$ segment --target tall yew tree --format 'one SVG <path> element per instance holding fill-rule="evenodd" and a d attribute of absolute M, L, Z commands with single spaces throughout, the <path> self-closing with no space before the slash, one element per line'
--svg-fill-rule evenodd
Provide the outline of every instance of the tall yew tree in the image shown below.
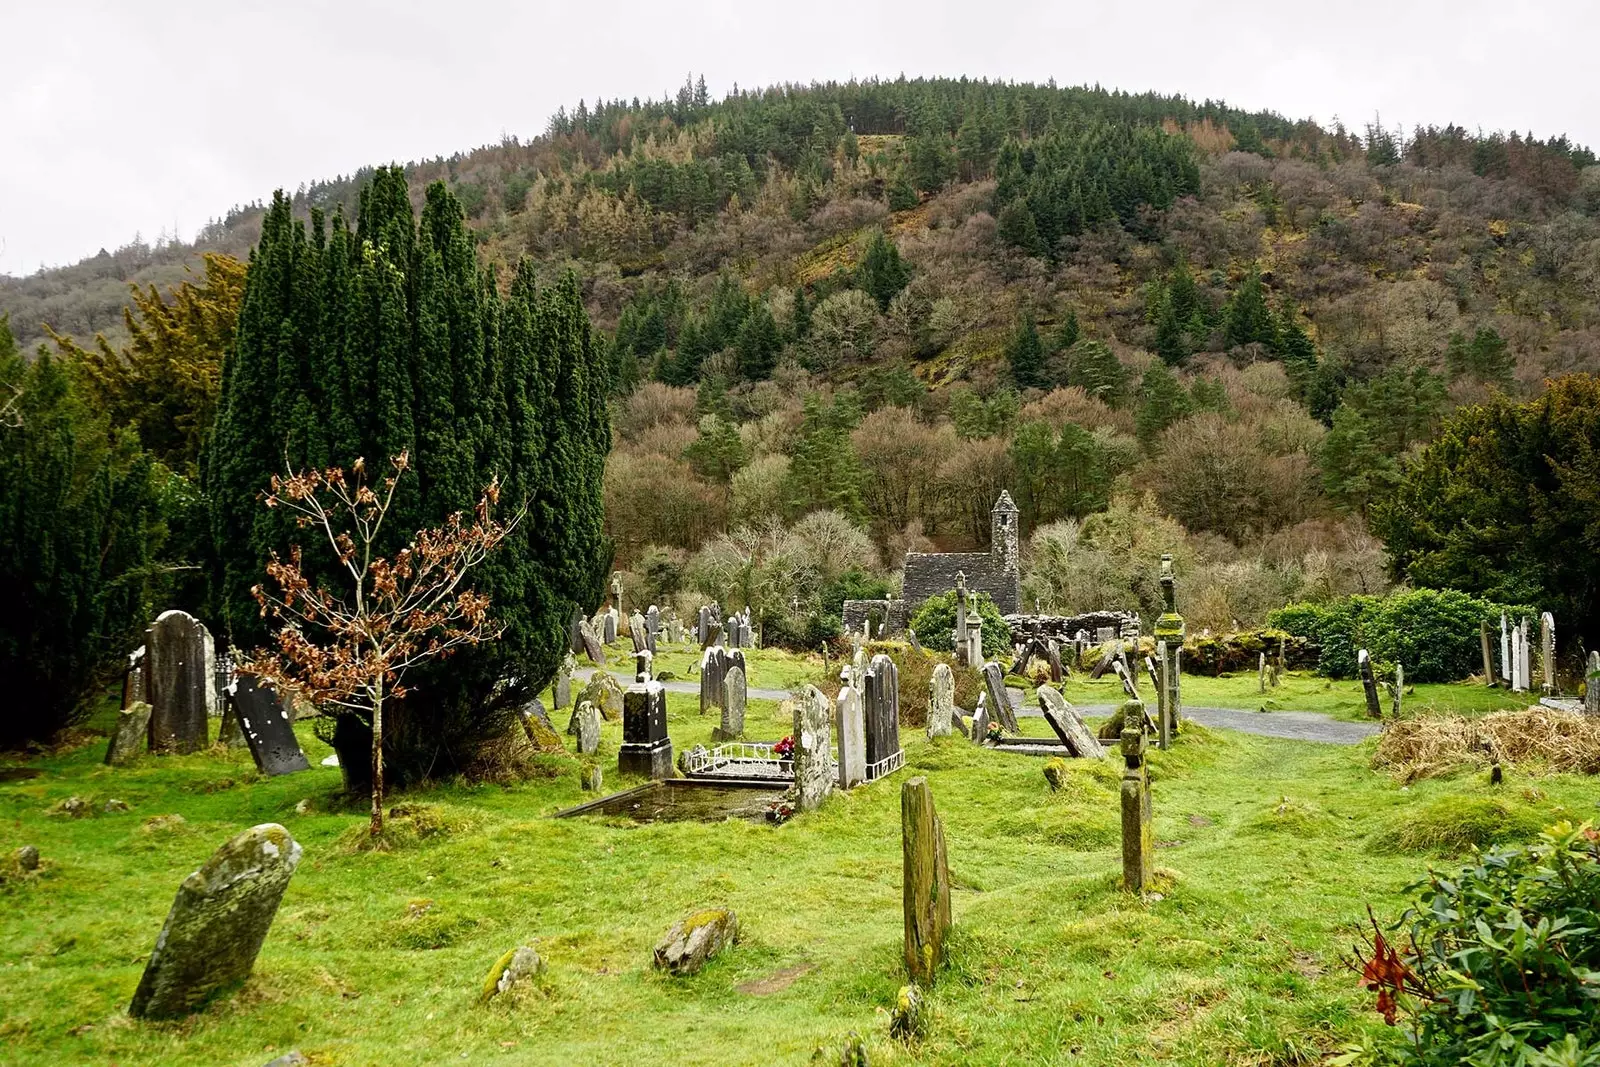
<path fill-rule="evenodd" d="M 396 501 L 386 552 L 393 552 L 421 527 L 439 526 L 454 512 L 470 509 L 485 485 L 498 476 L 508 506 L 528 505 L 528 516 L 482 569 L 476 587 L 490 598 L 503 635 L 416 675 L 406 700 L 387 714 L 386 761 L 396 784 L 465 767 L 479 744 L 505 730 L 517 705 L 550 680 L 564 652 L 565 625 L 575 608 L 597 604 L 611 557 L 602 530 L 601 483 L 611 437 L 604 403 L 609 384 L 604 347 L 595 343 L 574 277 L 541 289 L 528 265 L 519 266 L 505 297 L 479 262 L 460 207 L 443 182 L 428 187 L 418 218 L 401 167 L 381 168 L 362 191 L 354 229 L 342 217 L 294 219 L 288 198 L 276 195 L 249 265 L 234 352 L 225 369 L 219 412 L 204 472 L 215 544 L 214 615 L 231 642 L 248 649 L 268 637 L 249 589 L 262 580 L 269 553 L 302 543 L 309 577 L 326 576 L 335 562 L 260 499 L 272 475 L 287 469 L 382 462 L 406 450 L 418 475 Z M 345 714 L 336 721 L 332 741 L 342 753 L 368 745 L 371 730 L 359 715 Z"/>

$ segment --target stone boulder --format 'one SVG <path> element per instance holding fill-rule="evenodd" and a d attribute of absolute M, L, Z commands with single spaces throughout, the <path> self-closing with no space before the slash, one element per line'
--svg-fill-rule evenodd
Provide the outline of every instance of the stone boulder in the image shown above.
<path fill-rule="evenodd" d="M 693 913 L 675 922 L 654 950 L 653 963 L 656 968 L 677 976 L 686 976 L 698 973 L 711 958 L 737 941 L 738 921 L 734 911 L 723 909 L 705 909 Z"/>
<path fill-rule="evenodd" d="M 496 961 L 486 976 L 480 995 L 480 1002 L 487 1002 L 497 996 L 507 992 L 520 982 L 534 978 L 545 973 L 547 966 L 545 961 L 534 948 L 525 945 L 511 949 Z"/>
<path fill-rule="evenodd" d="M 247 979 L 272 923 L 283 894 L 301 858 L 302 849 L 283 826 L 264 823 L 239 834 L 216 851 L 203 866 L 183 880 L 128 1010 L 134 1018 L 172 1018 L 195 1012 L 216 992 Z"/>

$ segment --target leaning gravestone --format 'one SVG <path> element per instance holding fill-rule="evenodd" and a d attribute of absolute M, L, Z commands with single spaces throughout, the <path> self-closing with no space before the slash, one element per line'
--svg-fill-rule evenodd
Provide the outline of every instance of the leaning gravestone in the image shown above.
<path fill-rule="evenodd" d="M 606 720 L 615 720 L 624 713 L 624 691 L 619 681 L 607 670 L 597 670 L 592 675 L 589 682 L 581 692 L 578 699 L 592 703 Z"/>
<path fill-rule="evenodd" d="M 1587 714 L 1593 715 L 1600 714 L 1600 652 L 1591 651 L 1588 656 L 1586 663 L 1586 684 L 1584 709 Z"/>
<path fill-rule="evenodd" d="M 925 777 L 918 776 L 903 784 L 901 804 L 903 860 L 904 959 L 911 979 L 924 985 L 931 984 L 945 963 L 946 951 L 945 942 L 951 923 L 950 883 L 944 833 Z"/>
<path fill-rule="evenodd" d="M 152 711 L 149 726 L 150 751 L 189 753 L 205 747 L 208 742 L 208 716 L 214 678 L 208 669 L 210 636 L 203 625 L 185 612 L 173 610 L 161 614 L 146 631 L 148 692 Z"/>
<path fill-rule="evenodd" d="M 970 741 L 974 744 L 981 744 L 986 742 L 989 722 L 986 705 L 987 695 L 980 692 L 971 723 L 969 737 Z"/>
<path fill-rule="evenodd" d="M 796 807 L 799 812 L 815 811 L 820 806 L 835 785 L 836 772 L 832 756 L 830 700 L 814 686 L 807 686 L 794 712 L 793 733 L 793 764 L 797 794 Z"/>
<path fill-rule="evenodd" d="M 602 667 L 605 663 L 605 655 L 603 645 L 598 631 L 590 622 L 580 620 L 579 625 L 580 639 L 583 650 L 592 663 Z"/>
<path fill-rule="evenodd" d="M 234 837 L 182 883 L 128 1010 L 134 1018 L 173 1018 L 197 1010 L 213 994 L 248 977 L 269 930 L 286 887 L 301 858 L 301 847 L 282 826 L 268 823 L 256 826 Z"/>
<path fill-rule="evenodd" d="M 597 753 L 600 734 L 600 715 L 594 704 L 584 700 L 578 705 L 573 718 L 577 741 L 577 750 L 580 755 L 591 756 Z"/>
<path fill-rule="evenodd" d="M 1366 649 L 1360 649 L 1358 655 L 1358 672 L 1363 686 L 1368 716 L 1374 719 L 1382 719 L 1382 711 L 1376 682 L 1369 654 Z"/>
<path fill-rule="evenodd" d="M 991 661 L 983 665 L 982 672 L 984 676 L 991 714 L 1007 732 L 1013 735 L 1019 735 L 1021 731 L 1010 702 L 1004 683 L 1003 673 L 998 663 Z"/>
<path fill-rule="evenodd" d="M 651 605 L 645 616 L 647 643 L 647 648 L 653 655 L 657 653 L 657 639 L 662 630 L 661 618 L 659 608 L 655 605 Z"/>
<path fill-rule="evenodd" d="M 636 611 L 629 618 L 629 632 L 634 652 L 647 651 L 651 645 L 646 627 L 646 620 L 642 614 Z"/>
<path fill-rule="evenodd" d="M 723 678 L 723 698 L 721 702 L 722 717 L 720 726 L 714 729 L 713 741 L 733 741 L 742 738 L 744 731 L 744 722 L 747 699 L 747 688 L 743 668 L 736 663 L 729 666 Z"/>
<path fill-rule="evenodd" d="M 1038 687 L 1037 694 L 1042 714 L 1048 724 L 1072 755 L 1085 758 L 1098 759 L 1104 756 L 1104 749 L 1076 712 L 1060 693 L 1048 685 Z"/>
<path fill-rule="evenodd" d="M 232 713 L 237 719 L 258 770 L 272 777 L 310 768 L 293 731 L 289 700 L 275 689 L 261 684 L 255 675 L 239 674 L 232 685 L 229 700 Z"/>
<path fill-rule="evenodd" d="M 946 663 L 939 663 L 934 666 L 931 678 L 927 730 L 927 737 L 948 736 L 951 732 L 951 720 L 953 716 L 955 684 L 952 670 Z"/>
<path fill-rule="evenodd" d="M 109 765 L 122 765 L 134 759 L 146 743 L 151 707 L 147 702 L 140 700 L 134 702 L 119 713 L 117 724 L 106 754 L 105 763 Z"/>
<path fill-rule="evenodd" d="M 847 684 L 839 690 L 836 706 L 836 725 L 838 733 L 839 767 L 839 785 L 847 790 L 866 782 L 866 746 L 863 710 L 859 691 Z"/>
<path fill-rule="evenodd" d="M 1059 641 L 1050 638 L 1046 646 L 1051 682 L 1059 684 L 1063 681 L 1064 673 Z"/>

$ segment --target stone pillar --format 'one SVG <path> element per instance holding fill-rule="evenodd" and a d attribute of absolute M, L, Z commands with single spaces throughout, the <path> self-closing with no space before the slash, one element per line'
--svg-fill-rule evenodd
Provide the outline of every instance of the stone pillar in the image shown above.
<path fill-rule="evenodd" d="M 1159 746 L 1166 748 L 1180 727 L 1181 715 L 1181 652 L 1186 633 L 1185 621 L 1176 609 L 1176 581 L 1171 554 L 1162 554 L 1159 579 L 1163 597 L 1164 611 L 1157 621 L 1154 632 L 1157 642 L 1162 691 L 1159 695 L 1157 733 Z M 1161 641 L 1165 643 L 1166 654 L 1160 655 Z"/>
<path fill-rule="evenodd" d="M 968 619 L 967 596 L 964 573 L 958 570 L 956 593 L 956 620 L 953 635 L 953 643 L 958 665 L 972 667 L 976 661 L 967 659 L 968 639 Z"/>
<path fill-rule="evenodd" d="M 1123 704 L 1123 720 L 1125 724 L 1121 734 L 1121 750 L 1125 765 L 1121 785 L 1121 807 L 1123 888 L 1129 892 L 1144 893 L 1150 885 L 1152 877 L 1153 841 L 1149 780 L 1145 762 L 1147 740 L 1142 725 L 1145 713 L 1142 703 L 1130 701 Z"/>
<path fill-rule="evenodd" d="M 1586 667 L 1585 711 L 1589 714 L 1600 714 L 1600 652 L 1590 652 L 1587 658 Z"/>
<path fill-rule="evenodd" d="M 794 746 L 792 758 L 796 785 L 798 812 L 816 811 L 831 791 L 838 775 L 832 757 L 829 699 L 812 685 L 807 687 L 794 712 L 793 734 Z"/>
<path fill-rule="evenodd" d="M 1392 716 L 1396 721 L 1401 718 L 1405 677 L 1403 665 L 1396 663 L 1394 689 L 1392 699 Z"/>
<path fill-rule="evenodd" d="M 210 692 L 215 682 L 208 670 L 206 645 L 209 637 L 203 625 L 185 612 L 173 610 L 161 614 L 146 631 L 148 693 L 152 711 L 149 726 L 149 747 L 152 752 L 194 752 L 208 745 L 208 719 L 210 708 Z"/>
<path fill-rule="evenodd" d="M 1480 621 L 1480 638 L 1483 667 L 1484 681 L 1486 685 L 1492 688 L 1496 686 L 1496 678 L 1492 656 L 1489 633 L 1486 621 Z"/>
<path fill-rule="evenodd" d="M 672 776 L 672 746 L 667 733 L 665 688 L 659 682 L 649 681 L 631 685 L 624 694 L 623 729 L 623 742 L 619 750 L 618 765 L 620 773 L 646 776 L 655 780 Z"/>
<path fill-rule="evenodd" d="M 1556 648 L 1555 621 L 1551 612 L 1542 612 L 1540 619 L 1541 654 L 1541 666 L 1543 677 L 1542 693 L 1547 696 L 1555 696 L 1558 691 L 1556 672 Z"/>
<path fill-rule="evenodd" d="M 1527 688 L 1527 679 L 1524 666 L 1525 658 L 1524 644 L 1526 619 L 1523 622 L 1512 627 L 1510 636 L 1511 650 L 1511 687 L 1513 692 L 1525 692 Z"/>
<path fill-rule="evenodd" d="M 952 728 L 951 723 L 954 705 L 954 674 L 946 663 L 937 663 L 933 670 L 930 683 L 930 697 L 927 721 L 927 736 L 931 738 L 950 735 Z"/>
<path fill-rule="evenodd" d="M 1170 747 L 1172 734 L 1173 718 L 1170 710 L 1171 694 L 1164 677 L 1170 657 L 1166 639 L 1158 639 L 1156 643 L 1156 658 L 1150 669 L 1157 695 L 1157 742 L 1160 749 L 1165 750 Z"/>
<path fill-rule="evenodd" d="M 622 604 L 622 588 L 619 574 L 614 573 L 610 584 L 612 601 L 611 608 L 614 613 L 620 615 Z"/>
<path fill-rule="evenodd" d="M 1358 673 L 1363 686 L 1368 716 L 1374 719 L 1381 719 L 1382 711 L 1376 682 L 1369 654 L 1365 648 L 1358 651 Z"/>
<path fill-rule="evenodd" d="M 931 984 L 945 964 L 945 940 L 951 924 L 951 913 L 948 865 L 942 824 L 937 815 L 926 777 L 918 776 L 903 784 L 901 802 L 903 862 L 904 957 L 909 975 L 913 980 L 924 985 Z"/>
<path fill-rule="evenodd" d="M 1260 694 L 1265 694 L 1267 690 L 1267 658 L 1266 654 L 1263 650 L 1259 655 L 1258 670 L 1258 690 Z"/>
<path fill-rule="evenodd" d="M 849 789 L 866 782 L 866 745 L 864 716 L 860 691 L 847 684 L 840 689 L 836 705 L 836 723 L 838 735 L 838 753 L 839 783 L 842 789 Z"/>
<path fill-rule="evenodd" d="M 970 667 L 984 662 L 982 631 L 982 619 L 975 616 L 968 620 L 966 628 L 965 665 Z"/>

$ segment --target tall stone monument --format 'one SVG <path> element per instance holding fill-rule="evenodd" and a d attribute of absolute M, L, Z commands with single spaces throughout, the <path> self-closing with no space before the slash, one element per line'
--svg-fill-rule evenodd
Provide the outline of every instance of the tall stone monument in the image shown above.
<path fill-rule="evenodd" d="M 1143 893 L 1151 883 L 1154 842 L 1153 838 L 1149 779 L 1145 761 L 1147 740 L 1142 724 L 1145 713 L 1143 705 L 1135 700 L 1123 704 L 1123 727 L 1120 743 L 1124 766 L 1121 788 L 1123 886 L 1128 892 Z"/>
<path fill-rule="evenodd" d="M 644 677 L 628 687 L 624 694 L 623 711 L 623 741 L 618 754 L 618 765 L 620 773 L 638 775 L 660 780 L 672 776 L 672 745 L 667 732 L 667 711 L 665 686 L 649 677 L 649 653 L 644 651 L 640 656 Z"/>
<path fill-rule="evenodd" d="M 903 784 L 901 802 L 903 861 L 904 958 L 910 978 L 922 984 L 931 984 L 946 962 L 946 939 L 951 923 L 951 908 L 948 863 L 942 823 L 935 810 L 930 788 L 925 777 L 918 776 Z"/>
<path fill-rule="evenodd" d="M 1159 580 L 1162 593 L 1164 610 L 1156 623 L 1154 633 L 1157 643 L 1158 688 L 1157 743 L 1164 750 L 1168 748 L 1181 720 L 1181 652 L 1186 633 L 1185 621 L 1176 609 L 1176 581 L 1171 553 L 1165 553 L 1161 559 Z"/>

